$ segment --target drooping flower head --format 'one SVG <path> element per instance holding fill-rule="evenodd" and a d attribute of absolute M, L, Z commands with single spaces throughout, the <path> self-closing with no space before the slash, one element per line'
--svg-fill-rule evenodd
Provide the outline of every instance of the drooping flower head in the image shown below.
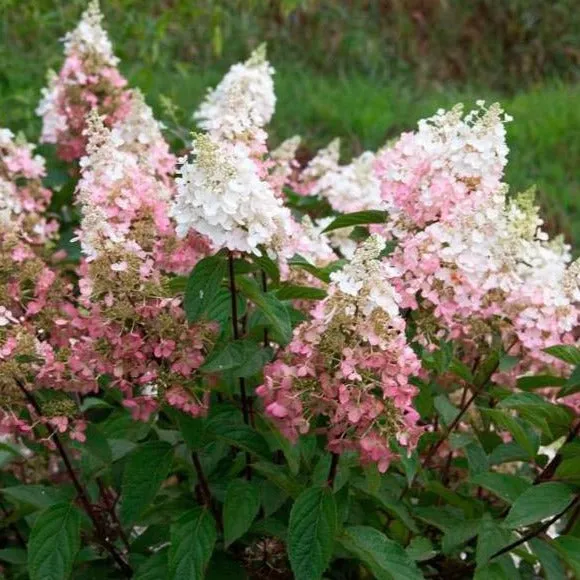
<path fill-rule="evenodd" d="M 233 65 L 216 88 L 210 89 L 204 101 L 194 115 L 199 127 L 219 139 L 264 142 L 265 138 L 264 128 L 269 122 L 274 113 L 276 100 L 273 79 L 274 70 L 266 59 L 266 47 L 263 43 L 254 51 L 246 62 Z"/>
<path fill-rule="evenodd" d="M 393 444 L 414 447 L 422 430 L 417 425 L 418 415 L 411 405 L 417 389 L 409 383 L 410 376 L 419 373 L 420 363 L 405 339 L 405 324 L 399 313 L 398 296 L 388 280 L 396 272 L 378 259 L 385 242 L 377 236 L 371 236 L 356 253 L 351 263 L 342 270 L 333 274 L 327 297 L 311 313 L 313 318 L 296 329 L 293 340 L 279 359 L 266 367 L 264 382 L 256 391 L 264 400 L 266 413 L 275 420 L 285 435 L 292 440 L 316 426 L 325 425 L 329 449 L 338 453 L 348 450 L 358 450 L 363 462 L 376 462 L 380 471 L 385 471 L 394 456 Z"/>
<path fill-rule="evenodd" d="M 177 234 L 182 237 L 194 230 L 208 237 L 215 248 L 227 247 L 231 250 L 258 253 L 260 244 L 272 251 L 278 251 L 289 232 L 290 212 L 275 195 L 269 184 L 260 177 L 260 171 L 249 150 L 244 144 L 221 141 L 210 135 L 196 135 L 193 141 L 191 162 L 183 158 L 177 181 L 177 196 L 171 212 L 177 224 Z"/>
<path fill-rule="evenodd" d="M 78 159 L 85 154 L 86 139 L 84 135 L 85 119 L 89 111 L 95 108 L 104 116 L 106 124 L 110 126 L 127 114 L 130 94 L 125 88 L 127 83 L 117 69 L 118 60 L 113 53 L 111 42 L 101 24 L 103 18 L 97 0 L 92 0 L 76 28 L 64 37 L 65 61 L 58 75 L 53 72 L 49 72 L 48 85 L 42 92 L 42 98 L 36 111 L 43 120 L 41 142 L 57 144 L 59 156 L 66 161 Z"/>

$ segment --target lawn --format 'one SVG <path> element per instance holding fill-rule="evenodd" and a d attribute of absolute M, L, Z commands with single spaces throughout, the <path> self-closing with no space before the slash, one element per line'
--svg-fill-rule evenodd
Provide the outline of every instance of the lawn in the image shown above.
<path fill-rule="evenodd" d="M 481 24 L 479 36 L 458 53 L 456 43 L 466 41 L 444 30 L 445 20 L 456 16 L 459 30 L 468 29 L 477 12 L 453 1 L 455 12 L 431 11 L 436 2 L 414 2 L 436 27 L 427 34 L 414 22 L 418 17 L 403 10 L 380 11 L 390 2 L 184 2 L 160 2 L 117 0 L 102 3 L 115 48 L 122 60 L 120 68 L 132 85 L 142 89 L 160 117 L 171 127 L 175 121 L 162 103 L 168 99 L 176 106 L 176 119 L 184 131 L 192 128 L 190 115 L 202 97 L 206 87 L 216 83 L 229 65 L 242 57 L 263 38 L 267 39 L 276 75 L 278 107 L 271 129 L 271 143 L 300 133 L 308 150 L 313 150 L 337 135 L 343 138 L 343 158 L 367 148 L 376 148 L 402 131 L 412 129 L 418 119 L 461 100 L 470 106 L 476 99 L 499 100 L 515 120 L 509 127 L 510 162 L 507 178 L 514 192 L 536 183 L 551 229 L 565 232 L 570 241 L 580 242 L 580 92 L 574 58 L 565 60 L 578 46 L 574 25 L 578 17 L 571 2 L 522 2 L 505 2 L 512 12 L 495 7 Z M 3 125 L 25 132 L 31 140 L 37 135 L 39 124 L 33 113 L 47 68 L 60 66 L 62 56 L 59 38 L 75 24 L 84 3 L 48 0 L 20 3 L 4 0 L 5 12 L 0 48 L 3 70 L 0 74 L 0 113 Z M 494 42 L 494 30 L 503 47 L 500 52 Z M 541 59 L 536 44 L 542 44 Z M 474 5 L 490 4 L 481 0 Z M 264 5 L 278 6 L 277 11 Z"/>

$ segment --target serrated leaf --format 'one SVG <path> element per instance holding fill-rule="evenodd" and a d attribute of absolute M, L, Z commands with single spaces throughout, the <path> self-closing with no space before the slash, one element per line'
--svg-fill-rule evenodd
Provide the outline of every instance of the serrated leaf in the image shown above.
<path fill-rule="evenodd" d="M 318 580 L 329 565 L 337 527 L 337 512 L 334 497 L 328 488 L 317 487 L 308 489 L 301 494 L 294 503 L 290 515 L 287 546 L 291 567 L 296 580 Z"/>
<path fill-rule="evenodd" d="M 233 480 L 229 485 L 227 489 L 224 505 L 224 540 L 227 547 L 249 530 L 260 508 L 260 495 L 258 487 L 245 480 Z"/>
<path fill-rule="evenodd" d="M 278 289 L 275 296 L 280 300 L 292 300 L 296 299 L 305 300 L 320 300 L 325 298 L 327 294 L 325 290 L 315 287 L 302 286 L 298 285 L 285 284 Z"/>
<path fill-rule="evenodd" d="M 557 345 L 544 349 L 544 353 L 545 352 L 559 359 L 572 365 L 580 365 L 580 348 L 570 345 Z"/>
<path fill-rule="evenodd" d="M 355 212 L 341 215 L 334 220 L 324 229 L 322 233 L 327 233 L 332 231 L 338 229 L 360 225 L 374 224 L 387 222 L 388 214 L 386 211 L 374 210 L 367 210 L 365 211 Z"/>
<path fill-rule="evenodd" d="M 127 523 L 134 523 L 151 503 L 168 475 L 172 464 L 173 456 L 173 448 L 169 443 L 161 441 L 149 441 L 139 446 L 129 454 L 123 476 L 121 491 L 121 505 L 120 509 L 121 519 Z"/>
<path fill-rule="evenodd" d="M 533 486 L 526 490 L 516 499 L 503 523 L 504 527 L 514 529 L 520 527 L 527 526 L 554 515 L 561 512 L 574 500 L 575 494 L 574 490 L 571 486 L 558 482 L 549 482 L 539 485 Z"/>
<path fill-rule="evenodd" d="M 227 271 L 227 263 L 223 255 L 218 254 L 216 255 L 204 258 L 196 264 L 187 281 L 185 291 L 183 304 L 186 315 L 189 322 L 194 322 L 200 319 L 207 310 L 219 289 Z"/>
<path fill-rule="evenodd" d="M 373 528 L 365 526 L 353 526 L 345 529 L 344 534 L 339 537 L 340 544 L 365 564 L 377 580 L 420 580 L 424 577 L 412 558 L 406 553 L 402 546 L 389 539 L 381 532 Z"/>
<path fill-rule="evenodd" d="M 490 491 L 505 501 L 511 504 L 524 492 L 531 486 L 530 482 L 521 477 L 509 474 L 489 472 L 487 473 L 481 473 L 471 478 L 471 483 L 482 487 Z"/>
<path fill-rule="evenodd" d="M 202 580 L 205 576 L 205 572 L 211 557 L 217 537 L 214 520 L 207 510 L 195 509 L 184 514 L 171 527 L 171 541 L 168 560 L 168 572 L 167 580 Z"/>
<path fill-rule="evenodd" d="M 62 503 L 54 505 L 42 513 L 35 522 L 28 543 L 28 570 L 31 580 L 65 580 L 70 577 L 76 555 L 80 548 L 80 533 L 81 517 L 74 505 Z"/>

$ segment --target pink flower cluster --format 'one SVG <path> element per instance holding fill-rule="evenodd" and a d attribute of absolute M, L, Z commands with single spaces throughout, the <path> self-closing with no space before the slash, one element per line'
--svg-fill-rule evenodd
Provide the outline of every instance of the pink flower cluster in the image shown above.
<path fill-rule="evenodd" d="M 78 160 L 85 152 L 86 140 L 84 133 L 86 116 L 92 110 L 96 108 L 109 126 L 124 118 L 129 110 L 130 93 L 126 89 L 127 82 L 117 69 L 118 60 L 113 53 L 112 47 L 105 31 L 101 25 L 102 17 L 97 0 L 92 0 L 83 15 L 76 29 L 65 36 L 64 41 L 66 59 L 58 75 L 52 71 L 49 75 L 48 85 L 43 91 L 43 97 L 36 111 L 43 119 L 41 142 L 56 144 L 59 156 L 66 161 Z"/>
<path fill-rule="evenodd" d="M 311 311 L 312 319 L 296 329 L 294 339 L 277 360 L 266 367 L 264 382 L 255 392 L 263 398 L 266 413 L 273 418 L 287 437 L 295 442 L 299 434 L 321 427 L 328 440 L 328 449 L 336 453 L 352 450 L 359 451 L 362 462 L 375 462 L 382 473 L 397 454 L 396 444 L 409 449 L 413 448 L 423 430 L 418 424 L 419 416 L 413 407 L 413 399 L 418 390 L 409 382 L 411 377 L 420 373 L 420 362 L 405 338 L 405 323 L 399 315 L 398 297 L 386 279 L 392 275 L 377 258 L 384 245 L 379 237 L 371 237 L 357 252 L 351 263 L 333 277 L 328 296 Z"/>

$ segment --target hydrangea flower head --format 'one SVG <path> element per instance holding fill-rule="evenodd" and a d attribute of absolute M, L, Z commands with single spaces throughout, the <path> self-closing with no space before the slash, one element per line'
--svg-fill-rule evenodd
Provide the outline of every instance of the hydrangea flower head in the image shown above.
<path fill-rule="evenodd" d="M 293 340 L 279 359 L 266 366 L 263 384 L 256 391 L 263 398 L 266 412 L 278 425 L 288 438 L 295 440 L 299 433 L 305 433 L 321 421 L 326 427 L 329 449 L 337 453 L 349 450 L 359 451 L 362 462 L 375 462 L 382 473 L 396 455 L 392 443 L 412 448 L 423 430 L 417 425 L 418 415 L 411 404 L 417 389 L 409 383 L 409 377 L 419 372 L 421 364 L 405 339 L 405 324 L 399 313 L 398 297 L 387 279 L 395 273 L 385 264 L 377 260 L 384 246 L 380 238 L 371 236 L 356 253 L 351 264 L 333 275 L 327 298 L 314 308 L 311 321 L 305 322 L 296 329 Z"/>
<path fill-rule="evenodd" d="M 260 178 L 259 169 L 251 155 L 249 148 L 243 144 L 226 142 L 207 134 L 195 136 L 192 149 L 193 160 L 183 160 L 177 181 L 177 196 L 172 208 L 172 214 L 176 221 L 178 235 L 183 237 L 192 229 L 208 237 L 216 249 L 226 247 L 231 250 L 258 253 L 260 244 L 273 251 L 280 248 L 284 240 L 290 233 L 290 212 L 275 195 L 269 184 Z"/>
<path fill-rule="evenodd" d="M 210 89 L 204 101 L 194 115 L 199 127 L 216 137 L 231 140 L 237 139 L 262 141 L 266 139 L 263 129 L 269 122 L 274 113 L 276 100 L 273 79 L 274 70 L 266 59 L 266 47 L 263 43 L 254 51 L 246 62 L 233 65 L 215 89 Z"/>
<path fill-rule="evenodd" d="M 49 72 L 48 85 L 42 91 L 42 98 L 35 112 L 43 119 L 41 142 L 56 144 L 59 156 L 66 161 L 73 161 L 83 156 L 85 152 L 86 140 L 84 133 L 86 117 L 93 108 L 97 108 L 100 114 L 104 116 L 106 124 L 110 126 L 126 116 L 131 96 L 125 88 L 127 83 L 117 69 L 118 60 L 113 53 L 111 42 L 101 24 L 103 18 L 97 1 L 91 1 L 75 29 L 64 37 L 65 61 L 59 73 Z"/>

